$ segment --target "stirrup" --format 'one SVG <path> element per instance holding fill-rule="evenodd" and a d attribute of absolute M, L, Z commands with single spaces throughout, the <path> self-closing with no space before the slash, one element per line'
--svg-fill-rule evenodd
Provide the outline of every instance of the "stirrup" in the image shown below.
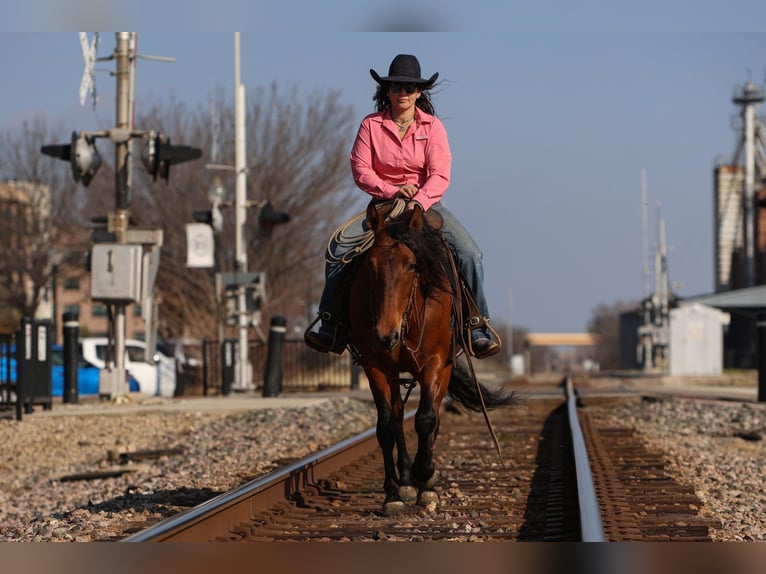
<path fill-rule="evenodd" d="M 342 335 L 339 323 L 332 323 L 330 313 L 322 313 L 316 317 L 312 323 L 307 328 L 304 333 L 304 341 L 310 348 L 323 353 L 332 352 L 338 354 L 342 354 L 346 348 L 346 337 Z M 315 332 L 311 330 L 321 319 L 323 322 L 323 327 L 327 327 L 326 331 L 330 330 L 330 325 L 332 325 L 332 337 L 330 342 L 326 345 L 317 340 L 319 334 L 322 330 Z"/>
<path fill-rule="evenodd" d="M 489 318 L 474 316 L 468 318 L 464 326 L 464 340 L 469 354 L 474 357 L 481 359 L 496 354 L 502 348 L 502 341 L 499 335 L 490 324 Z M 491 348 L 489 352 L 479 353 L 473 347 L 473 331 L 483 328 L 488 329 L 497 346 Z"/>

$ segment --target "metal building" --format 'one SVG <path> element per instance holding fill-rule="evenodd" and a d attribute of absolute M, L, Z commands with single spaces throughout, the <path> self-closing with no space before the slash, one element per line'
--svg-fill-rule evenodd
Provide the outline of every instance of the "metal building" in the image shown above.
<path fill-rule="evenodd" d="M 715 276 L 715 292 L 726 291 L 744 286 L 744 227 L 743 216 L 744 170 L 741 166 L 721 165 L 716 168 L 714 174 Z"/>
<path fill-rule="evenodd" d="M 670 350 L 669 371 L 670 375 L 720 375 L 723 370 L 723 351 L 724 329 L 730 322 L 730 314 L 702 304 L 693 303 L 680 306 L 670 311 Z"/>

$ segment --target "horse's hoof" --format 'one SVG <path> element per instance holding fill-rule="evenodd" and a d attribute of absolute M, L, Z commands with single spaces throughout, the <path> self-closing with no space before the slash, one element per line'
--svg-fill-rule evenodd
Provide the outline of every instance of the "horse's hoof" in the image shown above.
<path fill-rule="evenodd" d="M 424 481 L 419 481 L 415 477 L 415 483 L 419 486 L 421 490 L 433 490 L 435 485 L 437 482 L 437 473 L 435 470 L 428 479 Z"/>
<path fill-rule="evenodd" d="M 393 500 L 393 501 L 384 502 L 382 510 L 384 516 L 391 516 L 402 513 L 406 510 L 406 506 L 404 502 L 400 500 Z"/>
<path fill-rule="evenodd" d="M 417 505 L 422 506 L 436 505 L 439 499 L 438 495 L 435 491 L 431 490 L 423 490 L 418 494 L 417 501 Z"/>
<path fill-rule="evenodd" d="M 400 497 L 403 501 L 411 501 L 416 499 L 418 493 L 417 489 L 413 486 L 408 486 L 399 486 L 398 492 Z"/>

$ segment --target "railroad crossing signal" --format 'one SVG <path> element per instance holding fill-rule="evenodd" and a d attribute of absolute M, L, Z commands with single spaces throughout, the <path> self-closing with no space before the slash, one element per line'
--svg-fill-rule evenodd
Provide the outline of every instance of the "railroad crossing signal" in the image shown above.
<path fill-rule="evenodd" d="M 106 137 L 117 140 L 133 137 L 146 137 L 147 141 L 141 156 L 142 162 L 155 182 L 158 176 L 168 182 L 171 165 L 193 160 L 200 158 L 202 154 L 201 149 L 183 145 L 171 145 L 169 139 L 163 134 L 154 134 L 154 132 L 127 132 L 117 129 L 106 132 L 97 132 L 93 133 L 83 132 L 72 132 L 70 144 L 61 144 L 45 145 L 41 147 L 41 153 L 59 159 L 70 162 L 73 175 L 75 181 L 81 181 L 86 188 L 102 164 L 100 155 L 95 145 L 95 137 Z"/>
<path fill-rule="evenodd" d="M 170 144 L 170 139 L 163 134 L 152 134 L 148 137 L 141 154 L 141 161 L 155 182 L 158 176 L 168 182 L 169 176 L 170 166 L 175 164 L 193 160 L 200 158 L 202 154 L 201 149 L 183 145 L 178 145 L 174 146 Z"/>
<path fill-rule="evenodd" d="M 97 99 L 95 84 L 94 67 L 96 59 L 96 51 L 99 40 L 99 36 L 98 32 L 94 33 L 93 38 L 89 45 L 86 32 L 79 32 L 79 35 L 85 66 L 79 90 L 80 101 L 81 105 L 84 105 L 88 92 L 92 92 L 92 96 L 93 106 L 96 107 Z"/>
<path fill-rule="evenodd" d="M 258 217 L 260 234 L 263 238 L 267 239 L 271 237 L 274 227 L 286 223 L 290 221 L 290 216 L 288 213 L 275 210 L 269 200 L 261 207 Z"/>
<path fill-rule="evenodd" d="M 71 132 L 71 144 L 51 145 L 41 146 L 41 153 L 59 159 L 70 162 L 73 176 L 76 181 L 81 181 L 86 188 L 101 166 L 101 157 L 95 145 L 94 138 L 83 133 Z"/>

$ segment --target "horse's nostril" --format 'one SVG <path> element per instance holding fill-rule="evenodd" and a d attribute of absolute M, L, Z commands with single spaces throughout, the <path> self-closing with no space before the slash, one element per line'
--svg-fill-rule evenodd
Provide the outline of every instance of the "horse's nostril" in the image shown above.
<path fill-rule="evenodd" d="M 379 342 L 383 348 L 390 350 L 394 348 L 398 344 L 400 336 L 399 337 L 399 332 L 394 332 L 384 335 L 376 330 L 376 336 Z"/>

